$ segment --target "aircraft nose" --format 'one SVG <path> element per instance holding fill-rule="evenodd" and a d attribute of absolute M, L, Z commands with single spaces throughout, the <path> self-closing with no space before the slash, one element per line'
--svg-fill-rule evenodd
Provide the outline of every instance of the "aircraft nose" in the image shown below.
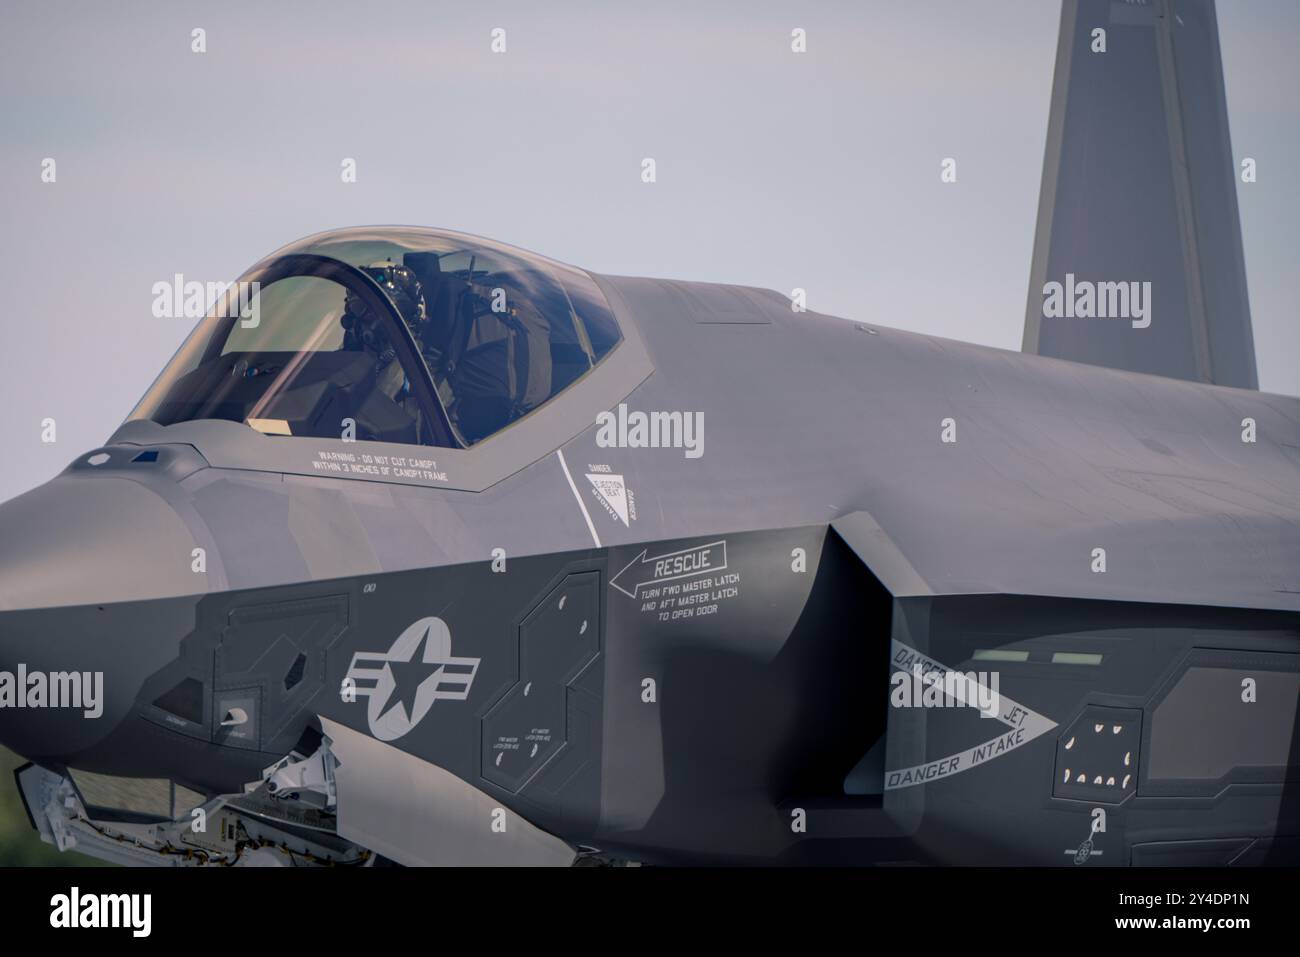
<path fill-rule="evenodd" d="M 109 473 L 87 474 L 71 470 L 0 506 L 0 611 L 106 603 L 201 593 L 207 590 L 206 573 L 193 571 L 195 536 L 163 495 L 139 481 Z"/>
<path fill-rule="evenodd" d="M 196 596 L 206 591 L 205 575 L 192 572 L 193 537 L 179 515 L 158 492 L 130 479 L 108 475 L 80 475 L 70 471 L 0 507 L 0 743 L 30 759 L 68 761 L 106 736 L 130 709 L 146 677 L 178 653 L 180 640 L 193 629 Z"/>
<path fill-rule="evenodd" d="M 0 744 L 35 762 L 77 765 L 79 757 L 109 736 L 133 710 L 145 680 L 176 658 L 182 639 L 194 630 L 197 599 L 192 597 L 111 604 L 0 611 Z"/>

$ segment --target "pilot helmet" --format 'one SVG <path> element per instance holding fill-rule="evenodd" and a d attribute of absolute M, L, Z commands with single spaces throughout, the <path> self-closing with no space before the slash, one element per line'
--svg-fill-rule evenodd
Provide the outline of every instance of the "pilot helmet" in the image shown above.
<path fill-rule="evenodd" d="M 429 321 L 428 312 L 422 286 L 413 271 L 406 266 L 387 260 L 361 269 L 378 284 L 404 321 L 416 343 L 422 343 Z"/>
<path fill-rule="evenodd" d="M 382 320 L 370 307 L 366 299 L 348 290 L 345 297 L 344 310 L 339 322 L 345 330 L 344 349 L 349 350 L 366 351 L 378 355 L 386 353 L 389 346 L 388 339 Z"/>

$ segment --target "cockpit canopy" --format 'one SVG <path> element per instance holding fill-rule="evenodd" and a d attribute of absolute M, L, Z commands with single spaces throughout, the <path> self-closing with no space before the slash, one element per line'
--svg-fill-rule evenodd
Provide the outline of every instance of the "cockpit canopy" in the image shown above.
<path fill-rule="evenodd" d="M 585 272 L 503 244 L 452 232 L 410 227 L 377 227 L 342 230 L 310 237 L 276 252 L 241 277 L 211 309 L 130 416 L 167 425 L 201 418 L 240 421 L 266 434 L 380 441 L 447 447 L 468 447 L 500 431 L 580 379 L 621 341 L 618 326 L 599 287 Z"/>

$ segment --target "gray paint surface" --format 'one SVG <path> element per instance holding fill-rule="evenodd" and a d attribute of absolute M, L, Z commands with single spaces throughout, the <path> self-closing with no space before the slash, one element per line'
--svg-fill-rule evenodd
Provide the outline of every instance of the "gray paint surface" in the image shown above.
<path fill-rule="evenodd" d="M 987 763 L 925 784 L 844 794 L 844 779 L 883 739 L 883 779 L 979 745 L 978 716 L 885 708 L 888 638 L 960 670 L 976 667 L 979 649 L 1029 648 L 1028 660 L 1001 665 L 1007 695 L 1065 731 L 1094 715 L 1148 715 L 1166 678 L 1200 646 L 1270 651 L 1282 664 L 1261 663 L 1259 673 L 1292 669 L 1300 598 L 1300 400 L 1003 351 L 791 311 L 770 291 L 603 276 L 614 312 L 650 370 L 613 398 L 595 376 L 576 381 L 563 399 L 588 424 L 575 435 L 531 416 L 514 427 L 538 430 L 528 442 L 459 452 L 446 482 L 392 484 L 311 474 L 316 453 L 353 444 L 284 437 L 272 467 L 213 466 L 267 445 L 258 432 L 203 423 L 123 427 L 98 467 L 84 455 L 43 494 L 77 490 L 79 510 L 99 515 L 98 541 L 128 541 L 132 528 L 172 527 L 169 549 L 130 551 L 130 569 L 100 583 L 123 553 L 77 542 L 80 577 L 61 576 L 55 551 L 28 565 L 27 588 L 4 596 L 25 638 L 7 653 L 49 662 L 32 641 L 54 629 L 75 649 L 101 626 L 117 638 L 151 616 L 171 629 L 105 659 L 111 721 L 90 734 L 49 712 L 0 733 L 38 757 L 108 774 L 170 773 L 195 791 L 235 790 L 285 753 L 318 717 L 350 728 L 339 740 L 368 741 L 366 707 L 336 693 L 355 656 L 381 654 L 412 621 L 435 613 L 448 623 L 456 654 L 481 661 L 471 697 L 441 704 L 369 776 L 408 783 L 375 791 L 350 783 L 346 832 L 404 861 L 499 860 L 507 845 L 478 845 L 484 815 L 498 806 L 565 843 L 650 862 L 800 862 L 908 860 L 1063 864 L 1084 833 L 1075 792 L 1053 792 L 1054 730 Z M 1192 782 L 1130 781 L 1106 851 L 1117 864 L 1173 832 L 1190 846 L 1162 850 L 1162 861 L 1200 855 L 1207 830 L 1231 827 L 1233 854 L 1279 855 L 1266 833 L 1298 828 L 1287 765 L 1250 773 L 1226 757 L 1226 798 L 1206 811 Z M 664 622 L 648 595 L 617 590 L 647 558 L 722 543 L 741 594 L 715 601 L 712 614 Z M 600 447 L 594 418 L 620 401 L 633 411 L 680 410 L 703 415 L 703 455 L 690 459 L 681 448 Z M 185 677 L 209 689 L 202 716 L 183 724 L 156 702 Z M 26 528 L 60 510 L 23 498 L 0 507 L 0 534 Z M 590 476 L 618 475 L 634 501 L 626 521 L 603 506 Z M 1250 719 L 1271 742 L 1292 741 L 1294 712 L 1265 708 Z M 205 540 L 212 551 L 206 576 L 190 572 L 188 547 Z M 405 829 L 455 831 L 449 843 L 400 841 Z M 234 705 L 252 712 L 236 735 L 213 724 Z M 786 819 L 797 806 L 814 815 L 809 839 L 791 832 Z M 532 733 L 548 743 L 536 752 L 492 748 Z M 488 467 L 508 473 L 477 491 L 457 487 Z M 1095 668 L 1055 663 L 1056 652 L 1096 657 Z M 1157 765 L 1178 758 L 1163 739 L 1147 744 Z M 290 689 L 283 678 L 301 653 L 305 678 Z M 1257 419 L 1258 442 L 1242 443 L 1242 418 Z M 653 706 L 640 697 L 647 675 L 660 682 Z M 508 555 L 509 574 L 493 572 L 493 549 Z M 1090 570 L 1095 547 L 1107 550 L 1106 572 Z M 380 751 L 367 747 L 351 766 L 369 768 Z M 413 796 L 442 793 L 446 813 Z M 145 447 L 159 448 L 158 462 L 133 461 Z M 428 449 L 392 445 L 392 454 L 430 454 Z M 569 617 L 549 618 L 565 593 Z M 949 418 L 957 441 L 941 441 Z"/>
<path fill-rule="evenodd" d="M 235 588 L 333 577 L 339 571 L 386 570 L 488 560 L 493 547 L 528 556 L 595 544 L 555 453 L 536 458 L 538 444 L 560 447 L 602 545 L 618 545 L 704 534 L 827 522 L 866 511 L 934 594 L 1013 593 L 1185 603 L 1267 608 L 1300 608 L 1300 400 L 1102 368 L 864 326 L 809 313 L 764 311 L 765 324 L 700 323 L 682 313 L 677 284 L 648 279 L 606 279 L 621 323 L 638 328 L 654 374 L 620 398 L 631 410 L 691 410 L 704 416 L 705 453 L 691 460 L 679 449 L 599 448 L 595 416 L 619 404 L 599 379 L 580 381 L 563 395 L 570 417 L 590 423 L 574 439 L 544 438 L 541 421 L 518 424 L 531 438 L 519 447 L 431 451 L 448 461 L 451 483 L 478 484 L 479 468 L 516 473 L 476 494 L 433 486 L 391 485 L 386 493 L 367 480 L 305 478 L 319 449 L 355 450 L 358 444 L 312 439 L 276 439 L 276 455 L 258 470 L 202 470 L 180 482 L 181 508 L 199 523 L 193 541 L 213 540 L 226 582 Z M 207 590 L 206 580 L 189 572 L 190 543 L 180 539 L 168 550 L 153 547 L 128 569 L 112 551 L 82 550 L 86 571 L 74 580 L 48 576 L 24 599 L 4 593 L 13 607 L 191 594 Z M 128 422 L 116 440 L 190 444 L 207 461 L 253 461 L 269 439 L 234 424 L 197 422 L 163 428 Z M 151 514 L 178 507 L 146 495 L 138 511 L 96 506 L 96 482 L 82 458 L 72 471 L 85 483 L 80 505 L 121 530 L 104 534 L 123 541 Z M 602 510 L 585 476 L 595 464 L 621 475 L 636 499 L 636 518 L 626 525 Z M 366 536 L 346 557 L 308 559 L 313 538 L 340 524 Z M 696 308 L 733 312 L 734 293 L 728 287 L 689 284 Z M 23 498 L 0 508 L 0 526 L 20 537 L 34 507 Z M 142 464 L 112 471 L 147 487 L 174 483 Z M 1107 551 L 1107 572 L 1090 572 L 1094 548 Z M 1256 420 L 1258 442 L 1241 441 L 1245 418 Z M 817 367 L 816 389 L 789 371 Z M 957 442 L 940 441 L 947 418 L 955 423 Z M 389 450 L 416 456 L 422 449 L 393 445 Z"/>
<path fill-rule="evenodd" d="M 403 863 L 571 860 L 570 847 L 587 844 L 647 861 L 1083 863 L 1081 802 L 1111 806 L 1113 828 L 1096 849 L 1109 862 L 1266 859 L 1300 834 L 1293 765 L 1294 707 L 1228 713 L 1242 670 L 1204 686 L 1195 664 L 1214 648 L 1293 699 L 1300 586 L 1300 401 L 1125 371 L 1081 340 L 1062 349 L 1080 365 L 794 312 L 778 292 L 719 284 L 600 276 L 626 339 L 608 360 L 545 407 L 476 449 L 435 451 L 446 481 L 393 483 L 315 473 L 321 451 L 356 451 L 359 444 L 262 436 L 230 423 L 128 424 L 47 487 L 0 508 L 0 537 L 55 533 L 1 585 L 0 655 L 60 667 L 90 641 L 111 688 L 103 726 L 48 712 L 0 725 L 0 737 L 43 762 L 117 774 L 165 773 L 202 792 L 238 790 L 319 723 L 340 747 L 340 832 Z M 460 661 L 474 660 L 475 688 L 411 724 L 398 747 L 380 743 L 368 707 L 335 692 L 358 658 L 371 661 L 430 613 L 440 615 Z M 1003 714 L 994 761 L 954 765 L 978 740 L 966 714 L 882 707 L 891 641 L 959 669 L 1003 649 L 1009 700 L 1033 714 L 1038 732 L 1020 747 L 1014 714 Z M 633 582 L 647 560 L 715 548 L 726 557 L 707 614 L 663 617 Z M 633 410 L 700 414 L 705 452 L 598 446 L 593 419 L 624 401 Z M 1184 322 L 1164 344 L 1175 377 L 1244 339 L 1206 313 L 1214 282 L 1202 269 L 1188 282 Z M 1220 738 L 1211 781 L 1157 776 L 1187 764 L 1187 736 L 1151 733 L 1160 707 L 1181 708 L 1189 696 L 1215 695 L 1214 708 L 1182 708 L 1192 738 L 1213 734 L 1214 716 L 1265 746 L 1240 752 Z M 1098 778 L 1053 783 L 1071 733 L 1112 724 L 1125 732 L 1088 759 L 1128 767 L 1130 742 L 1142 741 L 1135 772 L 1117 791 Z M 1148 111 L 1169 100 L 1170 65 L 1218 54 L 1164 35 L 1139 78 Z M 1153 255 L 1165 268 L 1202 242 L 1185 213 L 1198 202 L 1195 169 L 1164 192 L 1182 218 Z M 1198 150 L 1227 131 L 1169 116 L 1146 152 Z M 597 479 L 617 474 L 627 497 L 626 513 L 603 508 Z M 180 716 L 167 695 L 188 680 L 204 689 L 200 708 Z M 493 844 L 485 826 L 495 808 L 507 810 L 514 838 Z M 1194 211 L 1212 240 L 1231 218 L 1222 207 Z M 1129 4 L 1119 28 L 1148 28 L 1153 4 Z M 902 770 L 943 767 L 923 784 L 895 785 Z M 498 548 L 515 564 L 505 578 L 489 563 Z M 230 729 L 216 722 L 236 706 L 250 719 Z M 795 810 L 810 814 L 806 837 L 788 826 Z M 210 552 L 206 571 L 189 567 L 193 546 Z M 95 518 L 89 549 L 76 534 L 88 515 Z M 659 682 L 662 698 L 642 697 L 647 675 Z M 1255 420 L 1258 442 L 1242 442 L 1244 419 Z M 157 462 L 134 462 L 143 447 L 157 449 Z M 1158 174 L 1142 188 L 1159 201 Z"/>
<path fill-rule="evenodd" d="M 1024 338 L 1025 351 L 1112 367 L 1247 388 L 1258 388 L 1254 347 L 1216 15 L 1213 0 L 1146 0 L 1134 4 L 1098 0 L 1065 0 L 1062 19 Z M 1043 287 L 1047 281 L 1065 282 L 1067 273 L 1089 282 L 1150 282 L 1151 326 L 1137 329 L 1123 319 L 1045 317 Z M 1106 51 L 1094 50 L 1094 31 L 1105 30 Z"/>

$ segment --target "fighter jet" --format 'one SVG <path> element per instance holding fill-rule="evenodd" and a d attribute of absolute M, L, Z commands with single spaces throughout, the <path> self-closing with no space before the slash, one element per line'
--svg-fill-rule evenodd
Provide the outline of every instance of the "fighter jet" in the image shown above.
<path fill-rule="evenodd" d="M 1258 392 L 1213 3 L 1065 2 L 1022 353 L 1010 352 L 821 315 L 780 293 L 742 286 L 602 275 L 465 233 L 410 227 L 353 227 L 309 236 L 262 259 L 227 289 L 119 429 L 52 480 L 0 508 L 0 741 L 29 759 L 16 781 L 38 833 L 56 846 L 134 864 L 1034 864 L 1039 865 L 1254 864 L 1296 861 L 1300 837 L 1296 719 L 1300 674 L 1300 400 Z"/>

